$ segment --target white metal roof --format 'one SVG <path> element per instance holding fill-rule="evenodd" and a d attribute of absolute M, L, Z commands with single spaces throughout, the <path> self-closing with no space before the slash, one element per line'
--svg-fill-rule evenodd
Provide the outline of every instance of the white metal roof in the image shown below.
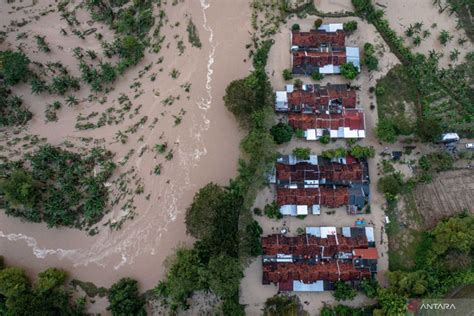
<path fill-rule="evenodd" d="M 297 215 L 308 215 L 308 207 L 305 205 L 297 205 Z"/>
<path fill-rule="evenodd" d="M 338 30 L 343 30 L 343 24 L 341 23 L 331 23 L 329 24 L 323 24 L 317 29 L 320 30 L 324 30 L 327 32 L 335 32 Z"/>
<path fill-rule="evenodd" d="M 320 292 L 324 291 L 324 281 L 320 280 L 310 284 L 306 284 L 300 281 L 294 280 L 293 283 L 293 291 L 300 292 Z"/>
<path fill-rule="evenodd" d="M 357 47 L 346 47 L 347 64 L 348 63 L 353 63 L 358 69 L 360 72 L 360 59 L 359 48 Z"/>
<path fill-rule="evenodd" d="M 306 135 L 306 139 L 309 140 L 314 140 L 318 139 L 316 137 L 316 130 L 314 129 L 308 129 L 308 131 L 307 129 L 305 133 Z"/>

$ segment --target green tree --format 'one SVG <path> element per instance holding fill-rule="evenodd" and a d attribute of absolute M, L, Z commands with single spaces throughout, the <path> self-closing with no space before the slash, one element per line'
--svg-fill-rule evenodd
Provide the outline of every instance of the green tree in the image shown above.
<path fill-rule="evenodd" d="M 195 291 L 207 288 L 206 279 L 202 277 L 204 268 L 200 261 L 197 253 L 195 250 L 183 248 L 179 248 L 174 255 L 166 259 L 165 264 L 167 271 L 166 281 L 161 281 L 154 290 L 154 292 L 157 296 L 162 297 L 173 310 L 180 308 L 186 308 L 187 304 L 186 301 L 192 294 Z"/>
<path fill-rule="evenodd" d="M 386 315 L 400 316 L 405 315 L 407 303 L 405 298 L 395 293 L 389 289 L 383 288 L 379 288 L 377 297 L 385 316 Z"/>
<path fill-rule="evenodd" d="M 345 282 L 341 281 L 338 281 L 334 283 L 335 289 L 333 295 L 337 301 L 346 300 L 352 300 L 357 294 L 356 290 L 352 288 L 352 286 Z"/>
<path fill-rule="evenodd" d="M 67 278 L 67 274 L 65 271 L 55 268 L 50 268 L 38 274 L 38 278 L 35 284 L 35 290 L 42 292 L 50 291 L 59 287 L 63 285 Z"/>
<path fill-rule="evenodd" d="M 196 238 L 204 238 L 211 233 L 211 228 L 210 224 L 214 220 L 217 210 L 221 205 L 225 194 L 226 194 L 222 187 L 214 183 L 210 183 L 200 189 L 194 197 L 192 204 L 186 211 L 185 219 L 187 230 L 187 232 Z"/>
<path fill-rule="evenodd" d="M 383 141 L 390 142 L 388 143 L 393 143 L 396 141 L 397 137 L 397 133 L 394 125 L 391 120 L 387 119 L 388 118 L 383 118 L 377 123 L 376 130 L 375 130 L 377 138 Z"/>
<path fill-rule="evenodd" d="M 299 159 L 301 159 L 306 160 L 310 158 L 311 150 L 312 149 L 305 147 L 307 148 L 297 147 L 292 151 L 293 155 L 294 155 Z"/>
<path fill-rule="evenodd" d="M 14 85 L 22 81 L 26 81 L 30 73 L 28 68 L 30 61 L 26 55 L 22 52 L 15 52 L 8 50 L 6 51 L 0 52 L 0 73 L 3 77 L 6 84 L 9 85 Z"/>
<path fill-rule="evenodd" d="M 274 295 L 273 297 L 268 298 L 265 302 L 263 313 L 264 316 L 291 316 L 303 314 L 302 311 L 303 310 L 299 300 L 297 296 Z"/>
<path fill-rule="evenodd" d="M 378 182 L 378 190 L 383 193 L 389 196 L 394 197 L 398 194 L 403 190 L 403 181 L 402 177 L 400 173 L 394 173 L 380 178 Z"/>
<path fill-rule="evenodd" d="M 361 282 L 361 286 L 362 290 L 367 297 L 370 298 L 374 298 L 377 296 L 377 292 L 380 287 L 378 283 L 375 279 L 369 279 L 371 280 L 365 279 Z"/>
<path fill-rule="evenodd" d="M 300 31 L 300 25 L 295 23 L 296 24 L 293 24 L 291 29 L 293 30 L 291 31 L 296 31 L 296 32 Z"/>
<path fill-rule="evenodd" d="M 474 247 L 474 236 L 472 233 L 472 229 L 474 226 L 474 219 L 473 215 L 468 217 L 453 217 L 446 221 L 439 223 L 433 231 L 434 240 L 433 247 L 434 252 L 438 255 L 442 255 L 446 253 L 450 250 L 467 254 L 473 251 Z"/>
<path fill-rule="evenodd" d="M 349 63 L 342 64 L 340 67 L 340 71 L 341 75 L 347 79 L 351 80 L 355 79 L 358 74 L 359 70 L 353 63 L 349 62 Z"/>
<path fill-rule="evenodd" d="M 113 284 L 108 293 L 108 298 L 110 305 L 106 308 L 111 311 L 113 316 L 114 315 L 126 316 L 131 315 L 146 315 L 146 312 L 144 308 L 145 301 L 139 294 L 138 289 L 138 285 L 137 281 L 129 278 L 123 278 L 115 284 Z"/>
<path fill-rule="evenodd" d="M 8 299 L 14 296 L 17 296 L 22 294 L 29 290 L 30 286 L 29 281 L 26 275 L 24 270 L 16 267 L 8 267 L 0 271 L 0 294 L 4 296 Z"/>
<path fill-rule="evenodd" d="M 438 38 L 439 42 L 444 46 L 453 39 L 453 37 L 448 31 L 444 30 L 442 30 L 439 35 Z"/>
<path fill-rule="evenodd" d="M 373 158 L 375 155 L 375 150 L 372 146 L 368 147 L 362 146 L 360 145 L 356 145 L 351 148 L 350 152 L 352 156 L 359 159 L 366 158 Z"/>
<path fill-rule="evenodd" d="M 322 19 L 317 19 L 314 21 L 314 25 L 315 29 L 317 29 L 322 25 L 323 21 Z"/>
<path fill-rule="evenodd" d="M 284 69 L 282 74 L 285 81 L 292 80 L 293 78 L 293 74 L 291 70 L 289 69 Z"/>
<path fill-rule="evenodd" d="M 281 122 L 271 127 L 270 132 L 276 144 L 282 144 L 290 141 L 292 137 L 293 133 L 293 128 L 288 124 Z"/>
<path fill-rule="evenodd" d="M 328 144 L 330 141 L 330 136 L 329 134 L 326 134 L 322 135 L 319 139 L 319 141 L 323 144 Z"/>
<path fill-rule="evenodd" d="M 316 81 L 321 80 L 324 78 L 324 75 L 322 74 L 317 70 L 316 70 L 311 73 L 311 78 Z"/>
<path fill-rule="evenodd" d="M 250 125 L 252 116 L 253 113 L 260 110 L 266 106 L 271 106 L 273 103 L 273 96 L 270 84 L 264 73 L 256 72 L 246 78 L 233 81 L 227 86 L 224 101 L 227 108 L 234 114 L 241 125 L 247 127 Z"/>
<path fill-rule="evenodd" d="M 241 264 L 238 259 L 224 255 L 220 255 L 210 259 L 208 267 L 208 279 L 211 290 L 222 298 L 230 298 L 239 294 L 240 279 L 243 277 L 243 272 Z"/>
<path fill-rule="evenodd" d="M 31 174 L 23 170 L 19 169 L 13 172 L 10 177 L 0 182 L 0 189 L 5 195 L 5 199 L 14 206 L 22 206 L 27 208 L 31 208 L 35 205 L 38 198 L 38 184 L 34 180 Z"/>
<path fill-rule="evenodd" d="M 343 30 L 350 33 L 355 31 L 356 30 L 357 30 L 358 25 L 357 21 L 354 20 L 350 21 L 349 21 L 343 24 Z"/>

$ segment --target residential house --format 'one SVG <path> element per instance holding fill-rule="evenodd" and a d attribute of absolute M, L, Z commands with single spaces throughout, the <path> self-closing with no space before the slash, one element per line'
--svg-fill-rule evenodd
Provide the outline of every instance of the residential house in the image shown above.
<path fill-rule="evenodd" d="M 352 63 L 360 70 L 360 62 L 359 49 L 356 47 L 345 47 L 345 33 L 343 29 L 343 24 L 336 23 L 334 24 L 323 24 L 316 30 L 312 30 L 309 32 L 291 32 L 291 65 L 293 74 L 308 75 L 316 71 L 322 74 L 336 74 L 340 73 L 340 65 L 347 63 Z"/>
<path fill-rule="evenodd" d="M 349 281 L 356 286 L 361 280 L 373 278 L 377 272 L 377 261 L 378 257 L 376 248 L 371 248 L 367 236 L 360 234 L 347 237 L 337 231 L 336 227 L 306 227 L 306 234 L 293 237 L 289 237 L 279 234 L 262 237 L 262 247 L 263 251 L 262 262 L 263 273 L 262 278 L 262 284 L 268 284 L 273 283 L 278 285 L 280 291 L 296 291 L 307 292 L 333 290 L 335 281 Z"/>

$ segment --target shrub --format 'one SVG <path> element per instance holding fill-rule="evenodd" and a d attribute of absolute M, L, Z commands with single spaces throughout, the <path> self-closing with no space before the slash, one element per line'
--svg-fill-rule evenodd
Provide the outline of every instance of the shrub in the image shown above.
<path fill-rule="evenodd" d="M 296 129 L 295 132 L 296 137 L 299 138 L 305 138 L 305 131 L 301 129 Z"/>
<path fill-rule="evenodd" d="M 293 24 L 291 28 L 293 32 L 294 31 L 300 31 L 300 25 L 295 23 L 296 24 Z"/>
<path fill-rule="evenodd" d="M 310 148 L 306 148 L 298 147 L 294 149 L 292 153 L 299 159 L 301 159 L 306 160 L 310 158 L 311 149 Z"/>
<path fill-rule="evenodd" d="M 26 55 L 22 52 L 15 52 L 7 50 L 9 51 L 0 52 L 0 73 L 3 77 L 6 84 L 9 85 L 14 85 L 22 81 L 27 81 L 30 72 L 28 68 L 30 61 Z"/>
<path fill-rule="evenodd" d="M 358 25 L 357 21 L 353 21 L 355 20 L 351 21 L 350 21 L 343 24 L 343 30 L 350 33 L 355 31 L 356 30 L 357 30 Z"/>
<path fill-rule="evenodd" d="M 322 135 L 319 139 L 319 141 L 323 144 L 328 144 L 330 141 L 330 136 L 327 134 Z"/>
<path fill-rule="evenodd" d="M 318 71 L 316 70 L 311 73 L 311 78 L 316 81 L 318 80 L 322 80 L 324 77 L 325 76 Z"/>
<path fill-rule="evenodd" d="M 372 146 L 368 147 L 357 145 L 356 145 L 352 147 L 350 151 L 351 155 L 358 159 L 369 158 L 373 158 L 375 155 L 375 150 Z"/>
<path fill-rule="evenodd" d="M 118 282 L 112 285 L 109 291 L 108 295 L 108 299 L 110 304 L 107 310 L 111 311 L 113 315 L 136 315 L 138 316 L 147 314 L 144 308 L 145 302 L 143 298 L 139 296 L 138 287 L 137 281 L 129 278 L 123 278 Z"/>
<path fill-rule="evenodd" d="M 393 122 L 386 118 L 379 120 L 376 127 L 376 135 L 378 139 L 391 143 L 395 142 L 397 138 L 397 135 L 395 127 L 393 123 Z"/>
<path fill-rule="evenodd" d="M 267 217 L 271 218 L 278 219 L 282 218 L 283 216 L 280 212 L 279 208 L 276 202 L 272 202 L 274 203 L 267 204 L 264 208 L 264 213 Z"/>
<path fill-rule="evenodd" d="M 347 79 L 352 80 L 358 75 L 358 69 L 354 64 L 350 62 L 351 63 L 346 63 L 341 65 L 340 67 L 341 75 Z"/>
<path fill-rule="evenodd" d="M 289 125 L 281 122 L 271 127 L 270 132 L 274 139 L 276 144 L 282 144 L 290 141 L 292 137 L 293 133 L 293 128 Z"/>
<path fill-rule="evenodd" d="M 321 26 L 323 22 L 322 19 L 317 19 L 314 21 L 314 25 L 315 29 L 317 29 Z"/>
<path fill-rule="evenodd" d="M 402 192 L 403 188 L 403 181 L 402 177 L 400 173 L 394 173 L 380 178 L 379 181 L 377 185 L 379 191 L 391 197 L 395 198 L 398 194 Z"/>
<path fill-rule="evenodd" d="M 333 293 L 334 298 L 338 301 L 345 300 L 352 300 L 357 294 L 356 290 L 351 287 L 348 283 L 341 281 L 336 281 L 334 285 L 335 289 Z"/>
<path fill-rule="evenodd" d="M 293 75 L 291 70 L 289 69 L 284 69 L 282 74 L 285 81 L 291 80 L 293 79 Z"/>

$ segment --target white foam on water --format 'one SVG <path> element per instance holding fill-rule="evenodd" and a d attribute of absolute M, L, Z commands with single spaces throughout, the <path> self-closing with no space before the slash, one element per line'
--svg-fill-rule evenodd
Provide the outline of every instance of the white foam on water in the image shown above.
<path fill-rule="evenodd" d="M 73 255 L 77 253 L 77 250 L 67 250 L 59 248 L 58 249 L 54 249 L 40 248 L 35 238 L 25 235 L 21 233 L 15 234 L 14 233 L 6 234 L 2 231 L 0 231 L 0 238 L 5 238 L 11 241 L 24 241 L 27 245 L 29 247 L 33 249 L 33 253 L 37 258 L 44 259 L 48 255 L 56 255 L 60 259 L 67 257 L 73 257 Z"/>

